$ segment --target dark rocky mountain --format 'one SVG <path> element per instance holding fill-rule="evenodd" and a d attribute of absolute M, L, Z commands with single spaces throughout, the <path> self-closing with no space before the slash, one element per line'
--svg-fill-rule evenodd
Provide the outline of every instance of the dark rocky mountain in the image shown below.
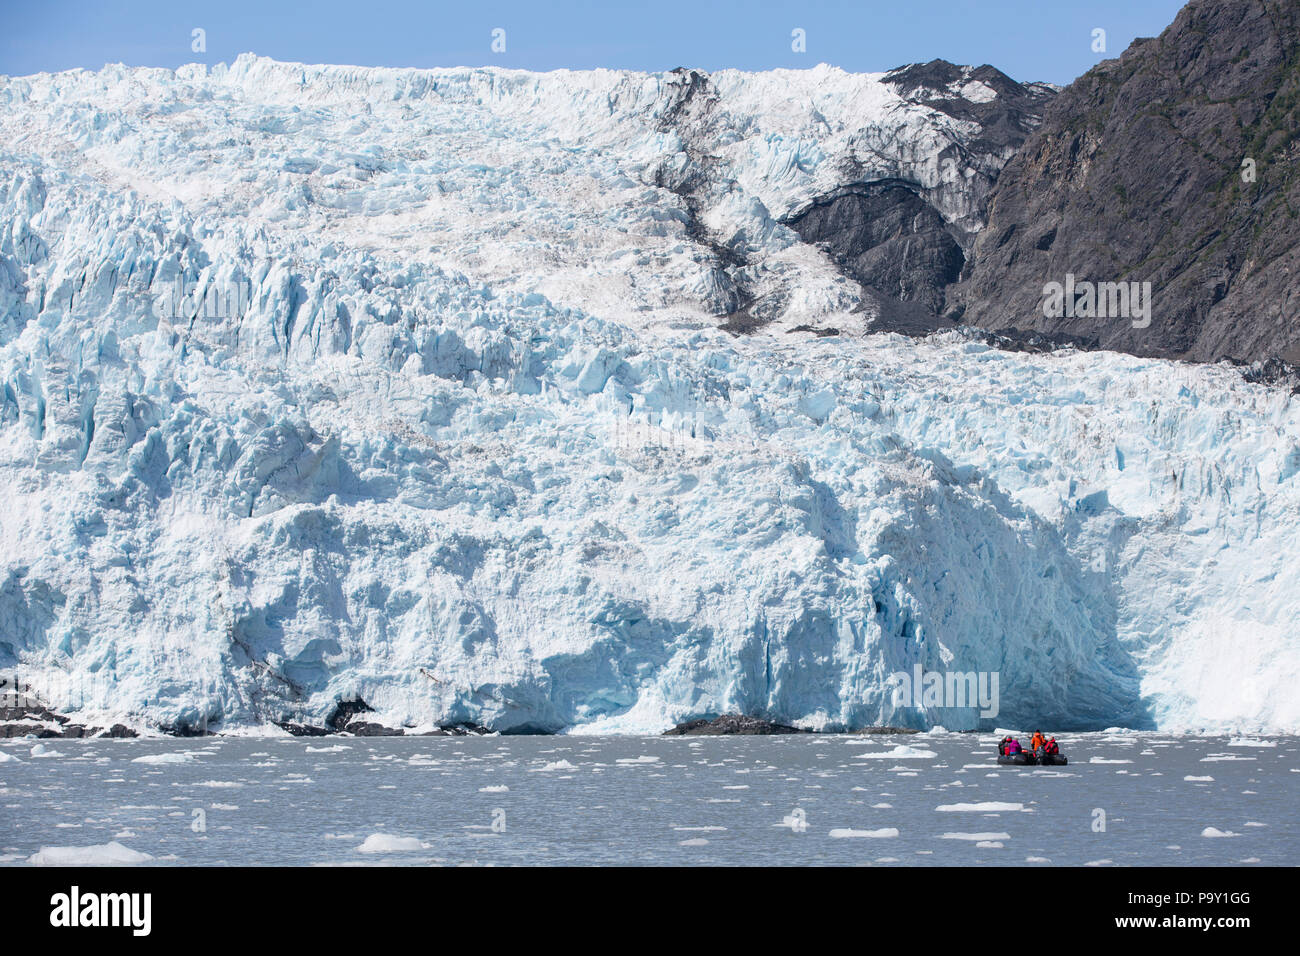
<path fill-rule="evenodd" d="M 845 273 L 884 298 L 881 309 L 887 325 L 895 325 L 921 314 L 942 312 L 945 288 L 958 280 L 978 231 L 947 220 L 935 206 L 944 188 L 966 190 L 969 203 L 979 207 L 1002 167 L 1036 126 L 1055 88 L 1043 83 L 1020 84 L 991 66 L 969 67 L 936 60 L 895 69 L 883 77 L 903 98 L 977 125 L 978 131 L 951 160 L 975 171 L 975 179 L 958 187 L 927 189 L 909 179 L 891 178 L 853 182 L 819 199 L 786 221 L 805 241 L 818 243 L 832 255 Z"/>
<path fill-rule="evenodd" d="M 925 64 L 912 64 L 895 69 L 884 76 L 883 81 L 890 84 L 907 100 L 931 107 L 962 121 L 978 123 L 982 131 L 967 144 L 972 153 L 1001 153 L 1009 147 L 1016 149 L 1040 123 L 1044 105 L 1060 90 L 1055 85 L 1039 82 L 1019 83 L 992 66 L 984 65 L 978 67 L 960 66 L 937 58 Z M 973 97 L 962 92 L 971 83 L 983 85 L 996 93 L 996 98 Z"/>
<path fill-rule="evenodd" d="M 1136 40 L 1120 58 L 1099 64 L 1046 104 L 1042 123 L 1004 167 L 988 199 L 987 226 L 978 236 L 960 282 L 947 289 L 945 312 L 950 320 L 991 329 L 1080 338 L 1102 348 L 1202 361 L 1223 359 L 1300 361 L 1300 189 L 1296 161 L 1300 148 L 1300 5 L 1293 0 L 1191 0 L 1159 38 Z M 1126 318 L 1046 317 L 1044 285 L 1066 282 L 1069 274 L 1078 282 L 1151 282 L 1151 324 L 1142 329 Z"/>
<path fill-rule="evenodd" d="M 1000 171 L 1040 121 L 1044 105 L 1055 95 L 1055 86 L 1039 83 L 1020 84 L 990 66 L 969 67 L 936 60 L 902 67 L 871 81 L 891 86 L 909 107 L 883 111 L 876 120 L 835 143 L 834 172 L 819 185 L 825 190 L 776 213 L 782 223 L 827 252 L 843 274 L 863 289 L 859 307 L 865 328 L 925 332 L 941 324 L 945 289 L 958 279 L 983 220 L 984 203 Z M 651 171 L 647 181 L 678 196 L 685 210 L 687 236 L 712 258 L 714 294 L 709 306 L 724 322 L 721 327 L 739 335 L 754 331 L 781 315 L 788 305 L 788 287 L 772 280 L 766 252 L 713 213 L 744 190 L 723 145 L 752 134 L 753 118 L 731 102 L 729 88 L 705 72 L 677 67 L 664 80 L 665 105 L 655 117 L 657 132 L 669 134 L 685 162 L 672 152 Z M 822 116 L 815 128 L 828 135 L 835 125 Z"/>
<path fill-rule="evenodd" d="M 787 223 L 807 241 L 820 244 L 834 256 L 841 269 L 867 287 L 903 302 L 915 302 L 934 312 L 942 311 L 945 287 L 958 280 L 966 259 L 957 232 L 912 184 L 898 178 L 848 186 L 820 201 Z"/>

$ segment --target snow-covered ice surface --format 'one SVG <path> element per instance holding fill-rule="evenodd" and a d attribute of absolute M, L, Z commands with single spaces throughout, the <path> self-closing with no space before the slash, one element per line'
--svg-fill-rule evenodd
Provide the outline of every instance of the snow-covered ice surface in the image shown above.
<path fill-rule="evenodd" d="M 285 865 L 566 864 L 879 865 L 1080 865 L 1108 859 L 1113 865 L 1300 865 L 1300 824 L 1295 813 L 1300 737 L 1278 737 L 1254 759 L 1216 765 L 1214 782 L 1188 782 L 1205 757 L 1224 752 L 1228 739 L 1147 732 L 1124 738 L 1094 733 L 1062 736 L 1068 767 L 998 767 L 991 736 L 953 735 L 934 741 L 932 758 L 906 761 L 859 760 L 860 740 L 837 735 L 770 737 L 613 737 L 357 738 L 346 751 L 311 751 L 302 739 L 162 739 L 67 741 L 60 760 L 0 764 L 0 862 L 11 864 L 69 861 L 131 862 L 140 865 L 280 864 Z M 189 752 L 191 761 L 147 764 L 135 757 Z M 906 738 L 872 738 L 870 749 L 886 753 Z M 21 742 L 0 742 L 0 752 L 21 752 Z M 214 779 L 238 786 L 218 792 L 206 786 Z M 1134 760 L 1124 765 L 1089 763 L 1092 758 Z M 563 772 L 529 773 L 561 763 Z"/>
<path fill-rule="evenodd" d="M 877 78 L 829 70 L 714 75 L 710 125 L 693 144 L 671 122 L 684 97 L 681 75 L 319 69 L 244 57 L 229 68 L 84 72 L 0 80 L 0 673 L 18 673 L 50 707 L 93 721 L 260 732 L 283 720 L 322 722 L 341 697 L 361 696 L 378 722 L 416 727 L 466 720 L 496 728 L 648 733 L 695 716 L 739 711 L 811 727 L 976 725 L 976 710 L 901 707 L 886 680 L 892 671 L 998 671 L 1002 722 L 1270 734 L 1300 729 L 1300 570 L 1300 407 L 1287 393 L 1244 383 L 1238 373 L 1107 354 L 1005 354 L 951 333 L 918 344 L 895 336 L 861 337 L 860 290 L 779 221 L 843 181 L 896 176 L 920 184 L 955 228 L 978 228 L 969 180 L 940 162 L 972 129 L 899 97 Z M 714 328 L 737 295 L 716 250 L 731 249 L 774 324 L 738 339 Z M 249 304 L 180 318 L 161 305 L 178 279 L 225 291 L 247 282 Z M 798 324 L 842 328 L 837 338 L 788 332 Z"/>

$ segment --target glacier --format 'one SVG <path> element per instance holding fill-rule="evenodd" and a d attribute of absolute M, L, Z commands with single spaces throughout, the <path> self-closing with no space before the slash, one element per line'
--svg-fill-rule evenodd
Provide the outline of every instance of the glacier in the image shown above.
<path fill-rule="evenodd" d="M 659 74 L 305 66 L 244 55 L 229 66 L 81 71 L 0 80 L 0 672 L 28 683 L 53 710 L 156 728 L 251 732 L 287 722 L 321 724 L 341 701 L 363 699 L 382 724 L 416 730 L 465 721 L 505 732 L 652 733 L 697 716 L 741 712 L 823 731 L 877 726 L 1147 728 L 1192 732 L 1299 732 L 1300 405 L 1288 391 L 1248 381 L 1239 370 L 1068 350 L 1045 354 L 998 350 L 960 329 L 918 340 L 871 330 L 880 302 L 785 223 L 810 203 L 849 183 L 899 179 L 924 194 L 959 237 L 983 227 L 981 202 L 1007 151 L 977 152 L 978 126 L 902 95 L 881 76 L 833 70 Z M 899 707 L 889 675 L 914 669 L 998 673 L 1001 714 L 981 720 L 977 708 Z M 762 320 L 745 336 L 719 326 L 739 313 Z M 968 79 L 953 96 L 995 96 Z"/>

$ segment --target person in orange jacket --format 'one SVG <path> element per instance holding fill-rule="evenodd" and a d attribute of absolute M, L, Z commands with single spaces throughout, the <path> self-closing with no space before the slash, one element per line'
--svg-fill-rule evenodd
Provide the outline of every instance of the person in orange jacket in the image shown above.
<path fill-rule="evenodd" d="M 1046 743 L 1046 739 L 1040 730 L 1035 730 L 1034 734 L 1032 735 L 1030 748 L 1031 752 L 1037 754 L 1040 748 Z"/>

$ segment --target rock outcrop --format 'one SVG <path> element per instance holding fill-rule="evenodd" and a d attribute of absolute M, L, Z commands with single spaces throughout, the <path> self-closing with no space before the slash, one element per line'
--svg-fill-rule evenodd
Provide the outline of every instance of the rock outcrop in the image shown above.
<path fill-rule="evenodd" d="M 711 719 L 703 718 L 682 723 L 664 732 L 664 735 L 687 735 L 700 736 L 723 735 L 768 735 L 809 733 L 810 731 L 751 716 L 728 714 Z"/>
<path fill-rule="evenodd" d="M 1192 0 L 1158 38 L 1136 40 L 1121 57 L 1099 64 L 1046 104 L 1043 122 L 1002 171 L 989 198 L 988 224 L 977 239 L 962 281 L 947 291 L 947 317 L 968 325 L 1077 337 L 1095 346 L 1142 355 L 1205 361 L 1300 361 L 1300 187 L 1296 163 L 1300 148 L 1300 7 L 1288 0 Z M 1046 316 L 1044 285 L 1067 282 L 1067 274 L 1079 282 L 1151 283 L 1150 325 L 1128 316 Z"/>
<path fill-rule="evenodd" d="M 985 199 L 1002 168 L 1038 124 L 1055 88 L 1041 83 L 1019 84 L 991 66 L 967 67 L 936 60 L 892 70 L 882 80 L 908 102 L 937 111 L 979 131 L 939 153 L 939 180 L 931 185 L 909 176 L 856 177 L 802 209 L 786 221 L 804 240 L 822 246 L 849 276 L 884 297 L 886 314 L 872 329 L 897 325 L 902 317 L 920 318 L 921 309 L 899 309 L 896 303 L 910 303 L 930 313 L 942 312 L 945 287 L 958 280 L 981 225 Z M 951 214 L 961 207 L 965 215 Z"/>

